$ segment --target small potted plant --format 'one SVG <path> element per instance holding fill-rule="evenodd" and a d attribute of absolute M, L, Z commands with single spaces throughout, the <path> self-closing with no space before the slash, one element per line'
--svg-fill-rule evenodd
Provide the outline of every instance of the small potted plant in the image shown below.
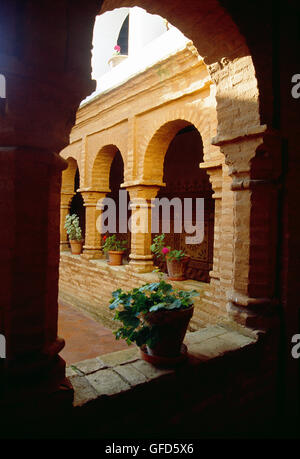
<path fill-rule="evenodd" d="M 113 236 L 103 236 L 102 241 L 103 239 L 104 243 L 102 247 L 102 249 L 104 253 L 108 253 L 109 260 L 108 264 L 115 266 L 122 265 L 122 261 L 123 255 L 127 245 L 127 241 L 121 241 L 117 240 L 116 235 L 111 235 Z"/>
<path fill-rule="evenodd" d="M 159 258 L 165 257 L 167 266 L 168 274 L 169 279 L 178 281 L 186 279 L 185 274 L 186 266 L 189 260 L 189 256 L 188 256 L 181 250 L 171 249 L 170 247 L 165 245 L 165 234 L 163 234 L 155 237 L 151 246 L 151 251 Z"/>
<path fill-rule="evenodd" d="M 139 288 L 135 288 L 131 291 L 125 292 L 120 289 L 113 292 L 109 308 L 115 312 L 114 320 L 122 321 L 122 326 L 114 332 L 117 339 L 125 339 L 128 345 L 134 342 L 140 348 L 142 358 L 157 366 L 173 366 L 183 361 L 186 357 L 186 347 L 182 343 L 190 320 L 193 314 L 194 307 L 192 297 L 199 295 L 196 290 L 185 291 L 173 289 L 172 285 L 160 279 L 160 281 L 146 284 Z"/>
<path fill-rule="evenodd" d="M 71 214 L 73 215 L 68 214 L 66 217 L 64 226 L 66 229 L 67 233 L 69 237 L 69 241 L 71 246 L 71 250 L 72 254 L 77 255 L 81 254 L 82 250 L 82 242 L 83 244 L 82 235 L 82 231 L 79 224 L 79 217 L 75 214 Z"/>

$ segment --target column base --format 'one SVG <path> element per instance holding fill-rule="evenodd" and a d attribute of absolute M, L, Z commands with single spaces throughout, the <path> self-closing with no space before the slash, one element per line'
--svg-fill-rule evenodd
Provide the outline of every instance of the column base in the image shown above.
<path fill-rule="evenodd" d="M 64 340 L 59 338 L 42 352 L 32 352 L 9 361 L 5 359 L 1 368 L 0 391 L 0 437 L 6 432 L 13 435 L 35 435 L 39 433 L 47 434 L 47 424 L 55 429 L 62 414 L 72 410 L 74 393 L 72 386 L 65 376 L 65 362 L 58 354 L 64 345 Z M 50 418 L 54 419 L 54 424 L 50 422 Z"/>
<path fill-rule="evenodd" d="M 102 251 L 98 248 L 83 246 L 83 252 L 80 256 L 86 259 L 101 259 L 105 258 L 105 257 Z"/>
<path fill-rule="evenodd" d="M 26 391 L 24 399 L 21 401 L 11 398 L 5 401 L 4 405 L 0 402 L 1 417 L 0 422 L 0 438 L 46 438 L 50 437 L 59 438 L 67 428 L 73 408 L 74 390 L 69 380 L 65 377 L 59 385 L 51 391 L 40 392 L 36 393 L 33 385 L 31 390 Z M 37 381 L 36 388 L 41 389 Z"/>
<path fill-rule="evenodd" d="M 146 273 L 153 272 L 154 268 L 154 265 L 152 260 L 131 260 L 127 266 L 127 269 L 137 273 Z"/>

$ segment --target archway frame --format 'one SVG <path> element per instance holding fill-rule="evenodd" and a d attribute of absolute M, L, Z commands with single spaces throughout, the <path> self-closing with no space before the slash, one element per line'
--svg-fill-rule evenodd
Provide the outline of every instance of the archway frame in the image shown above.
<path fill-rule="evenodd" d="M 137 155 L 139 157 L 138 166 L 137 179 L 140 178 L 143 182 L 162 183 L 163 173 L 163 165 L 165 154 L 170 143 L 179 130 L 189 125 L 193 125 L 201 135 L 203 146 L 203 160 L 217 159 L 222 157 L 219 147 L 211 145 L 211 133 L 214 132 L 214 111 L 212 107 L 202 108 L 200 103 L 197 107 L 183 107 L 179 109 L 162 110 L 161 114 L 158 109 L 153 124 L 143 131 L 143 139 L 140 139 Z"/>
<path fill-rule="evenodd" d="M 234 192 L 233 206 L 234 212 L 233 282 L 227 289 L 227 309 L 234 319 L 250 325 L 264 320 L 264 311 L 272 305 L 276 294 L 275 279 L 277 223 L 273 215 L 265 214 L 263 218 L 257 219 L 263 214 L 260 201 L 260 194 L 264 195 L 264 202 L 276 211 L 277 190 L 271 185 L 281 173 L 280 166 L 274 170 L 270 161 L 266 161 L 263 174 L 255 166 L 257 160 L 260 165 L 260 151 L 264 157 L 278 156 L 281 148 L 280 142 L 264 122 L 273 120 L 268 116 L 264 116 L 263 112 L 272 112 L 270 89 L 264 87 L 264 94 L 259 93 L 256 71 L 263 63 L 256 59 L 254 64 L 249 48 L 244 37 L 230 15 L 217 0 L 196 3 L 189 0 L 184 6 L 177 0 L 171 6 L 166 2 L 158 4 L 144 0 L 104 0 L 100 13 L 123 6 L 139 6 L 146 9 L 149 13 L 162 15 L 192 40 L 200 55 L 203 56 L 212 80 L 216 86 L 216 109 L 218 124 L 216 135 L 211 139 L 211 144 L 220 147 L 233 182 L 231 187 Z M 215 159 L 205 167 L 214 168 Z M 259 239 L 264 240 L 263 251 L 259 243 Z M 270 80 L 272 76 L 272 69 L 268 68 Z M 265 236 L 266 230 L 270 235 L 270 241 Z M 263 271 L 257 269 L 262 263 L 264 267 Z"/>
<path fill-rule="evenodd" d="M 7 364 L 1 371 L 1 379 L 13 387 L 12 400 L 15 394 L 15 377 L 9 372 L 9 363 L 13 362 L 23 373 L 24 365 L 19 351 L 33 359 L 35 374 L 33 390 L 27 390 L 27 398 L 43 392 L 38 384 L 50 391 L 48 381 L 52 381 L 51 388 L 58 387 L 64 379 L 63 363 L 57 356 L 64 343 L 57 336 L 58 232 L 61 173 L 67 164 L 56 154 L 69 143 L 69 135 L 79 103 L 96 88 L 90 76 L 90 60 L 94 19 L 99 12 L 100 1 L 74 2 L 66 8 L 46 1 L 42 12 L 33 8 L 24 8 L 21 19 L 24 26 L 21 43 L 15 31 L 19 19 L 12 8 L 7 9 L 13 19 L 5 24 L 9 40 L 4 40 L 0 47 L 6 58 L 2 60 L 0 72 L 6 75 L 9 107 L 1 123 L 2 163 L 3 182 L 10 184 L 1 191 L 4 202 L 10 202 L 19 193 L 18 206 L 5 206 L 1 213 L 1 219 L 7 218 L 7 225 L 3 226 L 2 236 L 8 248 L 4 276 L 4 318 L 1 322 L 9 344 Z M 235 6 L 236 2 L 207 1 L 175 0 L 162 2 L 145 0 L 105 0 L 102 11 L 126 5 L 137 5 L 166 18 L 191 38 L 205 60 L 217 89 L 218 132 L 212 143 L 220 146 L 233 179 L 235 223 L 242 219 L 243 225 L 236 225 L 234 255 L 234 289 L 228 297 L 228 305 L 242 319 L 253 305 L 261 316 L 265 306 L 270 306 L 276 298 L 274 287 L 275 264 L 277 213 L 273 206 L 277 198 L 276 180 L 280 175 L 281 138 L 273 133 L 273 95 L 282 100 L 280 90 L 271 84 L 280 65 L 272 65 L 272 49 L 275 30 L 280 21 L 271 24 L 269 10 L 260 5 L 263 14 L 258 14 L 256 5 L 251 2 Z M 45 225 L 32 226 L 30 240 L 26 232 L 16 232 L 16 223 L 22 216 L 33 188 L 46 190 L 40 195 L 37 220 L 44 216 Z M 24 302 L 21 313 L 16 308 L 18 297 L 11 295 L 11 290 L 19 291 L 25 280 L 16 274 L 19 268 L 27 275 L 26 289 L 31 293 Z M 286 68 L 293 68 L 292 46 L 284 48 L 282 44 L 293 44 L 289 34 L 274 45 L 280 56 L 287 51 Z M 296 105 L 286 102 L 278 113 L 283 115 L 284 130 L 296 151 L 298 143 L 292 131 L 286 128 L 288 121 L 287 111 Z M 18 250 L 26 239 L 28 253 L 39 254 L 40 264 L 39 277 L 30 257 Z M 32 317 L 35 327 L 23 333 L 24 314 Z M 42 27 L 43 18 L 49 13 L 51 27 Z M 40 282 L 41 286 L 38 303 L 32 293 Z M 16 179 L 16 164 L 22 173 L 22 181 Z M 265 212 L 265 203 L 272 203 L 272 211 Z M 294 288 L 293 278 L 284 281 L 284 290 L 290 282 Z M 45 187 L 45 169 L 48 173 L 49 187 Z M 42 37 L 41 41 L 36 39 L 37 30 Z M 284 71 L 284 79 L 287 83 L 288 71 Z M 286 14 L 285 23 L 293 16 Z M 41 378 L 36 368 L 43 369 Z M 57 40 L 53 47 L 53 32 Z M 288 259 L 293 252 L 288 248 Z M 263 195 L 263 205 L 258 202 Z M 258 274 L 257 266 L 262 268 Z"/>
<path fill-rule="evenodd" d="M 85 149 L 86 155 L 86 173 L 83 187 L 107 192 L 109 189 L 109 176 L 111 164 L 116 153 L 119 150 L 123 160 L 124 166 L 124 181 L 129 172 L 127 167 L 128 161 L 128 142 L 127 123 L 121 123 L 121 125 L 111 127 L 110 132 L 102 131 L 87 136 L 86 139 Z"/>

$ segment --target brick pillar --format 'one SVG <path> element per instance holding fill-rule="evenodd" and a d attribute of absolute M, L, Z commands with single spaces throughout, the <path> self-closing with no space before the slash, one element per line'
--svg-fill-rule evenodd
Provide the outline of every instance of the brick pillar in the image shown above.
<path fill-rule="evenodd" d="M 210 272 L 210 286 L 205 291 L 205 295 L 203 299 L 207 306 L 208 313 L 216 314 L 220 314 L 222 305 L 222 296 L 220 290 L 220 280 L 221 276 L 220 267 L 220 251 L 222 248 L 222 193 L 223 177 L 224 157 L 220 157 L 222 158 L 210 161 L 206 161 L 200 164 L 200 169 L 206 169 L 214 192 L 212 196 L 215 201 L 214 230 L 213 264 L 213 268 Z"/>
<path fill-rule="evenodd" d="M 35 147 L 0 147 L 0 180 L 1 186 L 0 217 L 0 239 L 2 243 L 1 255 L 0 324 L 0 333 L 6 337 L 6 358 L 0 361 L 0 409 L 30 400 L 45 392 L 54 392 L 65 380 L 65 362 L 57 355 L 64 346 L 64 340 L 57 337 L 59 240 L 61 171 L 67 166 L 66 162 L 56 154 Z"/>
<path fill-rule="evenodd" d="M 10 1 L 3 0 L 5 14 L 0 14 L 0 29 L 5 31 L 6 40 L 0 40 L 0 73 L 6 79 L 6 92 L 0 117 L 0 230 L 1 257 L 0 274 L 0 333 L 6 337 L 6 359 L 0 359 L 0 431 L 11 422 L 12 426 L 19 422 L 24 430 L 31 424 L 27 419 L 44 417 L 42 422 L 35 422 L 36 429 L 41 428 L 48 422 L 50 428 L 55 428 L 61 417 L 61 407 L 72 407 L 73 392 L 65 377 L 65 361 L 58 355 L 64 345 L 64 340 L 57 337 L 60 210 L 62 171 L 68 164 L 57 154 L 69 143 L 69 136 L 80 102 L 95 89 L 95 82 L 91 81 L 90 56 L 94 19 L 100 7 L 96 0 L 87 2 L 79 1 L 66 11 L 66 5 L 56 2 L 44 1 L 42 9 L 16 2 L 14 9 Z M 41 27 L 46 17 L 51 24 L 50 28 Z M 80 47 L 76 38 L 80 36 Z"/>
<path fill-rule="evenodd" d="M 64 224 L 65 226 L 65 221 L 67 214 L 68 216 L 71 200 L 75 193 L 63 192 L 61 193 L 60 214 L 60 251 L 64 251 L 68 250 L 69 246 L 67 233 Z"/>
<path fill-rule="evenodd" d="M 102 192 L 90 190 L 89 191 L 79 190 L 81 193 L 84 201 L 84 205 L 86 210 L 86 222 L 85 239 L 85 243 L 83 247 L 83 252 L 82 257 L 89 259 L 103 258 L 103 254 L 100 249 L 101 245 L 101 235 L 99 231 L 101 225 L 97 224 L 97 220 L 101 217 L 101 210 L 97 204 L 100 200 L 105 198 L 107 192 Z"/>
<path fill-rule="evenodd" d="M 232 285 L 227 291 L 227 309 L 231 317 L 243 324 L 257 328 L 269 327 L 275 311 L 277 293 L 276 288 L 278 207 L 279 189 L 278 185 L 281 172 L 281 139 L 274 133 L 267 132 L 262 135 L 250 135 L 244 139 L 237 139 L 234 144 L 227 143 L 222 147 L 227 158 L 236 158 L 232 162 L 229 171 L 233 180 L 231 188 L 234 192 L 233 208 L 234 212 L 233 263 L 233 278 Z M 243 156 L 237 153 L 243 150 Z"/>
<path fill-rule="evenodd" d="M 130 195 L 131 207 L 132 214 L 131 217 L 131 252 L 129 256 L 131 260 L 129 263 L 129 269 L 142 273 L 153 271 L 154 267 L 153 262 L 153 257 L 150 249 L 151 243 L 151 199 L 155 198 L 159 190 L 158 186 L 135 185 L 135 186 L 126 187 Z M 143 227 L 143 231 L 138 231 L 137 229 L 136 222 L 140 228 Z M 140 217 L 142 221 L 142 226 L 138 220 Z"/>

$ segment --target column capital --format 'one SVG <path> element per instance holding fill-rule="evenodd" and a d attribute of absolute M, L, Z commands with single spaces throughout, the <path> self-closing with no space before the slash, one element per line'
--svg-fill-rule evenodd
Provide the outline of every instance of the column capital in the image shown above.
<path fill-rule="evenodd" d="M 122 188 L 126 188 L 129 192 L 129 188 L 133 187 L 142 186 L 149 187 L 153 187 L 153 186 L 161 188 L 161 187 L 165 187 L 166 185 L 164 182 L 158 181 L 146 180 L 142 180 L 138 179 L 139 180 L 126 181 L 122 184 L 119 186 Z"/>
<path fill-rule="evenodd" d="M 267 131 L 267 125 L 255 125 L 253 126 L 248 126 L 243 130 L 232 132 L 227 136 L 218 135 L 212 138 L 211 144 L 217 146 L 223 146 L 235 142 L 252 139 L 262 135 Z"/>
<path fill-rule="evenodd" d="M 132 200 L 136 200 L 141 199 L 149 201 L 155 198 L 160 188 L 160 186 L 156 185 L 142 185 L 141 184 L 137 185 L 127 186 L 126 188 L 129 193 L 131 201 Z"/>
<path fill-rule="evenodd" d="M 275 298 L 253 298 L 234 290 L 227 291 L 227 304 L 226 308 L 228 313 L 231 318 L 245 326 L 256 329 L 265 330 L 269 328 L 271 324 L 271 319 L 276 317 L 276 308 L 278 304 L 278 300 Z"/>
<path fill-rule="evenodd" d="M 76 191 L 80 192 L 83 198 L 84 202 L 84 206 L 87 207 L 91 206 L 94 207 L 100 199 L 104 199 L 106 196 L 107 192 L 105 191 L 89 190 L 83 189 L 79 189 Z"/>
<path fill-rule="evenodd" d="M 222 145 L 221 150 L 225 157 L 225 161 L 228 166 L 228 174 L 236 181 L 236 177 L 254 180 L 273 181 L 279 178 L 282 172 L 282 156 L 283 138 L 277 131 L 271 130 L 266 130 L 252 135 L 240 136 L 227 142 Z"/>
<path fill-rule="evenodd" d="M 240 190 L 258 190 L 263 187 L 279 187 L 280 183 L 278 179 L 251 179 L 250 176 L 246 177 L 240 177 L 238 175 L 234 176 L 233 175 L 233 180 L 231 186 L 231 190 L 237 191 Z"/>
<path fill-rule="evenodd" d="M 212 186 L 213 192 L 212 198 L 217 199 L 222 199 L 223 175 L 223 167 L 225 159 L 224 157 L 216 160 L 210 161 L 206 161 L 199 164 L 199 169 L 205 169 L 209 176 L 209 180 Z"/>

